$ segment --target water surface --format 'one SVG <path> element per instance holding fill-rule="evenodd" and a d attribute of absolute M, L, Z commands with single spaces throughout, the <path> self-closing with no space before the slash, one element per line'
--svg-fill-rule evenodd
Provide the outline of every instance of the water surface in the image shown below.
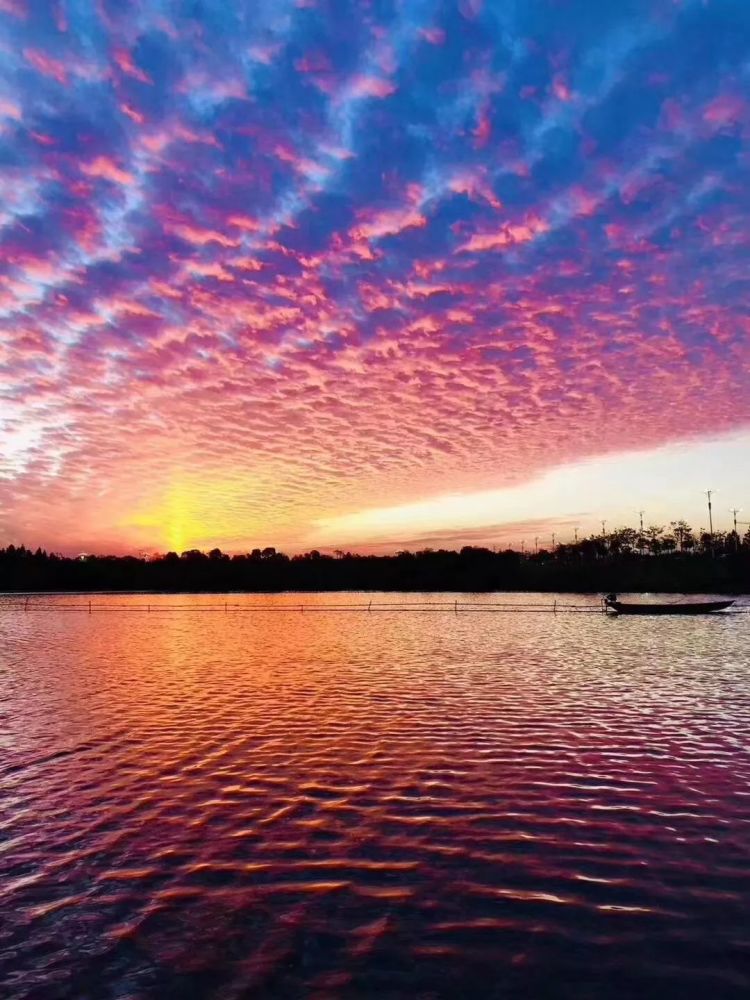
<path fill-rule="evenodd" d="M 460 611 L 313 611 L 309 604 L 454 599 L 443 595 L 328 595 L 101 597 L 65 597 L 0 599 L 0 978 L 4 997 L 40 1000 L 328 997 L 746 997 L 750 979 L 750 616 L 690 619 L 610 619 L 600 615 L 476 614 Z M 497 599 L 552 602 L 554 594 Z"/>

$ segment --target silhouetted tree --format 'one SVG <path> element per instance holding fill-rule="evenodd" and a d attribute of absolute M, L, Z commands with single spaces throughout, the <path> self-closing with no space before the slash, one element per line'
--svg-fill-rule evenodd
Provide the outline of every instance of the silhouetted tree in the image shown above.
<path fill-rule="evenodd" d="M 676 540 L 680 551 L 693 548 L 694 543 L 694 539 L 692 534 L 692 530 L 685 520 L 678 520 L 670 522 L 672 533 Z"/>
<path fill-rule="evenodd" d="M 660 539 L 664 531 L 664 526 L 653 526 L 653 525 L 646 528 L 644 532 L 648 549 L 655 555 L 658 554 L 661 549 L 661 543 Z"/>
<path fill-rule="evenodd" d="M 339 551 L 337 557 L 314 550 L 291 558 L 270 546 L 230 557 L 216 547 L 207 554 L 195 549 L 148 558 L 87 555 L 83 560 L 12 544 L 0 550 L 0 591 L 43 590 L 60 591 L 111 590 L 218 591 L 339 590 L 445 590 L 449 591 L 494 590 L 665 590 L 705 592 L 747 591 L 750 586 L 750 528 L 740 541 L 734 533 L 701 534 L 700 544 L 691 551 L 692 531 L 684 522 L 672 522 L 673 533 L 665 536 L 663 527 L 651 526 L 644 534 L 649 554 L 642 552 L 638 532 L 620 527 L 605 538 L 599 534 L 525 556 L 510 549 L 497 552 L 481 546 L 465 546 L 459 551 L 425 548 L 415 553 L 404 549 L 391 556 L 360 555 Z"/>

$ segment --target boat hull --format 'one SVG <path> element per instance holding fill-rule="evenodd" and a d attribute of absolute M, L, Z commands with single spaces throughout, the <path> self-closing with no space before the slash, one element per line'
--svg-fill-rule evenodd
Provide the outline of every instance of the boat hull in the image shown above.
<path fill-rule="evenodd" d="M 691 615 L 710 614 L 724 610 L 733 604 L 734 600 L 725 600 L 723 601 L 686 603 L 680 604 L 659 603 L 647 604 L 632 604 L 616 601 L 608 602 L 608 608 L 617 614 L 628 615 Z"/>

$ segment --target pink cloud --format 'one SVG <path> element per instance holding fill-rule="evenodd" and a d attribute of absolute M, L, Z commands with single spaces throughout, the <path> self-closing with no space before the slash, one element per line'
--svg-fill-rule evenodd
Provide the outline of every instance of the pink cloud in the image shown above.
<path fill-rule="evenodd" d="M 221 145 L 218 140 L 212 133 L 187 127 L 178 123 L 174 128 L 174 135 L 176 139 L 186 142 L 205 145 L 220 149 Z"/>
<path fill-rule="evenodd" d="M 208 146 L 217 149 L 221 148 L 219 141 L 213 134 L 205 130 L 189 127 L 178 121 L 173 121 L 139 136 L 136 143 L 155 156 L 163 153 L 172 143 L 184 142 Z M 127 115 L 135 120 L 144 121 L 143 116 L 138 113 L 137 118 L 128 109 L 123 109 Z"/>
<path fill-rule="evenodd" d="M 0 116 L 20 121 L 22 117 L 21 107 L 15 102 L 11 100 L 0 98 Z"/>
<path fill-rule="evenodd" d="M 370 312 L 380 309 L 388 309 L 397 308 L 399 304 L 399 298 L 393 295 L 389 295 L 385 290 L 377 286 L 364 282 L 359 285 L 359 293 L 366 309 Z"/>
<path fill-rule="evenodd" d="M 115 298 L 101 303 L 103 307 L 118 315 L 153 318 L 161 315 L 138 301 Z"/>
<path fill-rule="evenodd" d="M 135 183 L 135 179 L 133 175 L 117 166 L 111 158 L 104 156 L 99 156 L 90 163 L 81 165 L 81 172 L 90 177 L 105 179 L 122 185 L 131 185 Z"/>
<path fill-rule="evenodd" d="M 60 265 L 58 261 L 38 260 L 27 260 L 23 265 L 25 274 L 32 280 L 42 283 L 52 284 L 60 275 Z"/>
<path fill-rule="evenodd" d="M 446 34 L 443 29 L 435 27 L 419 28 L 419 36 L 432 45 L 444 45 L 446 38 Z"/>
<path fill-rule="evenodd" d="M 329 168 L 308 157 L 302 156 L 288 146 L 280 143 L 275 147 L 274 152 L 278 158 L 282 162 L 290 164 L 296 171 L 306 176 L 316 175 L 320 178 L 327 177 L 330 173 Z"/>
<path fill-rule="evenodd" d="M 152 278 L 150 284 L 154 294 L 171 299 L 180 299 L 182 296 L 182 292 L 178 289 L 167 283 Z"/>
<path fill-rule="evenodd" d="M 450 309 L 446 314 L 447 319 L 452 323 L 467 324 L 473 324 L 475 321 L 475 316 L 469 311 L 465 309 Z"/>
<path fill-rule="evenodd" d="M 573 187 L 570 192 L 570 201 L 574 214 L 580 216 L 590 216 L 596 213 L 600 205 L 601 201 L 600 196 L 581 187 Z"/>
<path fill-rule="evenodd" d="M 251 272 L 261 271 L 264 267 L 263 263 L 256 259 L 251 257 L 239 257 L 231 259 L 228 263 L 232 266 L 241 270 Z"/>
<path fill-rule="evenodd" d="M 448 183 L 449 189 L 458 194 L 465 194 L 472 198 L 482 198 L 498 211 L 502 208 L 502 204 L 495 194 L 486 176 L 486 172 L 481 169 L 476 171 L 465 170 L 453 176 Z"/>
<path fill-rule="evenodd" d="M 27 62 L 45 76 L 52 78 L 63 85 L 67 83 L 68 74 L 64 63 L 49 56 L 40 50 L 36 49 L 27 48 L 23 50 L 23 54 Z"/>
<path fill-rule="evenodd" d="M 386 98 L 395 92 L 396 88 L 392 82 L 386 79 L 369 75 L 358 75 L 351 80 L 348 89 L 349 96 L 353 98 L 371 98 L 382 99 Z"/>
<path fill-rule="evenodd" d="M 299 72 L 307 74 L 313 74 L 328 73 L 332 71 L 332 65 L 327 55 L 321 51 L 307 53 L 294 61 L 294 67 Z"/>
<path fill-rule="evenodd" d="M 123 102 L 120 106 L 120 110 L 133 121 L 138 124 L 143 124 L 145 120 L 145 117 L 129 105 Z"/>
<path fill-rule="evenodd" d="M 122 72 L 131 77 L 145 84 L 151 84 L 153 82 L 145 72 L 135 65 L 131 53 L 125 49 L 117 49 L 113 54 L 113 59 Z"/>
<path fill-rule="evenodd" d="M 735 95 L 725 94 L 714 99 L 704 108 L 703 119 L 709 124 L 721 127 L 737 123 L 747 116 L 748 106 L 743 99 Z"/>
<path fill-rule="evenodd" d="M 486 233 L 476 233 L 464 244 L 458 249 L 467 252 L 480 252 L 489 250 L 506 249 L 513 246 L 529 242 L 549 231 L 550 227 L 548 222 L 538 216 L 530 214 L 520 223 L 506 223 L 497 231 Z"/>
<path fill-rule="evenodd" d="M 350 230 L 350 236 L 357 242 L 380 238 L 389 235 L 395 235 L 407 229 L 424 227 L 427 221 L 419 207 L 424 199 L 424 191 L 420 185 L 412 184 L 407 187 L 405 205 L 360 214 L 359 222 Z"/>
<path fill-rule="evenodd" d="M 368 240 L 399 233 L 406 229 L 424 227 L 426 223 L 426 218 L 422 213 L 411 207 L 404 207 L 375 213 L 368 221 L 363 221 L 351 230 L 352 237 Z"/>
<path fill-rule="evenodd" d="M 668 98 L 662 103 L 661 107 L 659 124 L 660 128 L 670 132 L 680 130 L 686 127 L 687 121 L 687 116 L 686 111 L 678 100 L 672 98 Z"/>
<path fill-rule="evenodd" d="M 227 247 L 237 247 L 241 244 L 239 240 L 234 240 L 219 231 L 182 223 L 168 226 L 169 231 L 195 246 L 205 246 L 212 243 Z"/>
<path fill-rule="evenodd" d="M 260 45 L 254 45 L 249 48 L 248 53 L 251 59 L 264 65 L 271 65 L 278 54 L 281 50 L 282 46 L 276 42 L 276 44 Z"/>
<path fill-rule="evenodd" d="M 230 98 L 241 100 L 248 100 L 248 95 L 246 83 L 240 75 L 218 77 L 201 69 L 193 69 L 186 72 L 176 88 L 177 93 L 186 94 L 197 93 L 204 97 L 210 98 L 213 103 L 220 103 Z"/>
<path fill-rule="evenodd" d="M 260 222 L 256 219 L 246 215 L 234 214 L 227 219 L 228 224 L 248 232 L 256 232 L 260 230 L 261 226 Z"/>
<path fill-rule="evenodd" d="M 26 19 L 28 15 L 28 11 L 25 3 L 21 0 L 0 0 L 0 12 L 4 13 L 22 20 Z"/>
<path fill-rule="evenodd" d="M 563 102 L 569 102 L 572 98 L 572 94 L 564 77 L 560 74 L 556 74 L 552 83 L 552 92 L 557 99 Z"/>
<path fill-rule="evenodd" d="M 351 150 L 342 146 L 328 143 L 323 141 L 320 145 L 320 149 L 325 155 L 337 160 L 342 161 L 348 160 L 355 157 L 355 153 Z"/>
<path fill-rule="evenodd" d="M 484 0 L 459 0 L 459 10 L 464 17 L 470 20 L 476 19 L 482 12 L 484 5 Z"/>
<path fill-rule="evenodd" d="M 482 109 L 478 117 L 478 121 L 473 131 L 475 139 L 475 144 L 477 148 L 482 148 L 486 145 L 490 138 L 492 133 L 491 123 L 488 114 L 487 109 Z"/>
<path fill-rule="evenodd" d="M 138 141 L 140 145 L 156 156 L 169 146 L 173 138 L 173 134 L 171 130 L 165 129 L 159 129 L 140 136 Z"/>
<path fill-rule="evenodd" d="M 205 277 L 214 277 L 223 282 L 234 282 L 234 277 L 222 265 L 216 262 L 202 262 L 192 261 L 187 264 L 189 270 L 193 273 Z"/>

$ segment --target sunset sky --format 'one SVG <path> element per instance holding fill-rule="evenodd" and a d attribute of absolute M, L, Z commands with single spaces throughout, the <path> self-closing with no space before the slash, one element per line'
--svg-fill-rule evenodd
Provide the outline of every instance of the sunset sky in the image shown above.
<path fill-rule="evenodd" d="M 66 551 L 140 552 L 218 545 L 229 552 L 270 545 L 292 552 L 312 547 L 382 551 L 430 545 L 517 544 L 620 525 L 688 518 L 695 528 L 707 526 L 704 489 L 714 488 L 715 526 L 730 527 L 732 506 L 750 511 L 750 4 L 743 0 L 346 0 L 0 0 L 0 540 Z"/>

